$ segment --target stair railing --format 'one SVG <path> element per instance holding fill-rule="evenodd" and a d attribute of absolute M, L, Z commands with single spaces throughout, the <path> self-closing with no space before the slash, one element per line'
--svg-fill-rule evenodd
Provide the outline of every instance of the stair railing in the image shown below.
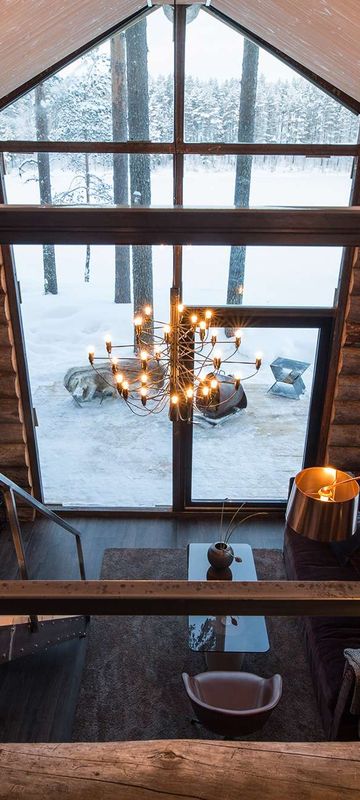
<path fill-rule="evenodd" d="M 15 495 L 19 496 L 28 504 L 37 511 L 44 516 L 57 524 L 66 531 L 75 537 L 80 575 L 82 580 L 86 580 L 84 560 L 83 552 L 80 533 L 67 522 L 19 486 L 0 473 L 0 490 L 3 494 L 6 512 L 13 541 L 17 559 L 20 575 L 22 580 L 28 580 L 29 576 L 20 524 L 16 504 Z"/>

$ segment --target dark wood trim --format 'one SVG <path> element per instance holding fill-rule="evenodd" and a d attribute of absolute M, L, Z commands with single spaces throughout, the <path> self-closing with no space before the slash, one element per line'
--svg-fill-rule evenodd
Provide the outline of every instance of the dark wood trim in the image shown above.
<path fill-rule="evenodd" d="M 326 454 L 332 415 L 333 404 L 335 393 L 339 362 L 341 352 L 348 300 L 350 288 L 355 251 L 354 247 L 348 247 L 343 250 L 339 276 L 339 288 L 337 300 L 337 317 L 335 322 L 330 362 L 327 379 L 327 387 L 322 416 L 319 438 L 319 464 L 324 459 Z M 359 159 L 355 159 L 352 186 L 350 200 L 350 207 L 358 207 L 360 203 L 360 164 Z"/>
<path fill-rule="evenodd" d="M 251 616 L 255 615 L 280 616 L 306 615 L 319 616 L 347 616 L 358 617 L 360 612 L 360 598 L 357 582 L 323 581 L 319 582 L 265 581 L 236 582 L 222 581 L 212 581 L 192 582 L 184 580 L 158 581 L 101 580 L 91 581 L 4 581 L 0 583 L 0 614 L 17 614 L 132 615 L 163 615 L 165 607 L 167 615 L 207 614 Z"/>
<path fill-rule="evenodd" d="M 222 142 L 198 143 L 184 143 L 175 132 L 176 142 L 132 141 L 117 142 L 107 141 L 72 141 L 0 140 L 0 148 L 3 153 L 12 153 L 29 154 L 38 152 L 63 153 L 149 153 L 157 154 L 198 155 L 206 154 L 215 156 L 236 155 L 264 155 L 303 156 L 315 158 L 346 157 L 357 157 L 360 153 L 360 144 L 300 144 L 278 143 L 226 143 Z"/>
<path fill-rule="evenodd" d="M 289 328 L 320 328 L 328 321 L 332 322 L 336 315 L 336 309 L 332 307 L 287 307 L 232 305 L 224 306 L 211 306 L 212 314 L 212 324 L 217 328 L 228 327 L 261 327 L 266 328 L 270 327 Z M 207 306 L 187 306 L 188 315 L 195 313 L 203 317 Z"/>
<path fill-rule="evenodd" d="M 69 54 L 21 85 L 11 92 L 0 98 L 0 111 L 27 93 L 40 83 L 46 80 L 57 72 L 70 64 L 78 58 L 100 44 L 107 39 L 155 10 L 155 7 L 147 7 L 136 12 L 92 39 L 88 42 Z"/>
<path fill-rule="evenodd" d="M 0 146 L 3 153 L 11 153 L 30 154 L 39 152 L 58 153 L 92 153 L 96 154 L 103 153 L 134 153 L 173 154 L 175 151 L 175 144 L 170 142 L 134 141 L 115 142 L 111 141 L 33 141 L 13 141 L 0 141 Z"/>
<path fill-rule="evenodd" d="M 317 158 L 325 158 L 333 156 L 355 156 L 359 155 L 360 146 L 357 144 L 308 144 L 298 143 L 294 144 L 288 143 L 230 143 L 218 142 L 204 143 L 185 143 L 181 146 L 181 150 L 185 155 L 194 154 L 205 154 L 217 156 L 226 155 L 267 155 L 302 156 Z M 177 149 L 180 150 L 180 145 L 177 145 Z"/>
<path fill-rule="evenodd" d="M 1 247 L 10 312 L 11 323 L 14 340 L 14 345 L 21 399 L 21 404 L 23 415 L 23 424 L 25 429 L 27 450 L 29 455 L 33 496 L 42 502 L 43 496 L 43 491 L 40 468 L 39 454 L 33 416 L 33 406 L 28 365 L 25 350 L 25 341 L 20 308 L 19 291 L 16 275 L 15 261 L 11 244 L 6 244 Z M 6 191 L 3 172 L 0 163 L 0 204 L 4 204 L 6 200 Z"/>
<path fill-rule="evenodd" d="M 311 70 L 301 64 L 242 25 L 214 7 L 204 7 L 205 11 L 222 22 L 235 30 L 280 60 L 303 77 L 312 83 L 331 97 L 336 100 L 349 110 L 356 114 L 360 114 L 360 102 Z"/>
<path fill-rule="evenodd" d="M 102 507 L 64 506 L 49 503 L 48 508 L 62 518 L 73 517 L 120 518 L 143 519 L 175 519 L 184 520 L 199 519 L 199 515 L 219 519 L 219 510 L 222 506 L 222 501 L 203 501 L 199 500 L 187 504 L 185 510 L 175 511 L 171 507 L 137 508 Z M 246 501 L 246 510 L 260 510 L 275 515 L 283 520 L 286 506 L 286 501 Z M 234 502 L 230 505 L 233 510 L 238 507 L 238 502 Z"/>
<path fill-rule="evenodd" d="M 323 417 L 324 408 L 328 392 L 328 376 L 330 371 L 331 363 L 332 342 L 334 330 L 336 323 L 336 311 L 333 318 L 324 318 L 322 322 L 319 326 L 319 331 L 315 362 L 316 366 L 313 381 L 308 417 L 303 464 L 303 468 L 325 463 L 326 451 L 321 440 L 320 433 Z"/>
<path fill-rule="evenodd" d="M 0 206 L 0 243 L 42 244 L 46 243 L 111 244 L 149 244 L 268 245 L 327 246 L 356 245 L 360 243 L 360 207 L 327 208 L 271 209 L 240 208 L 236 209 L 192 208 L 104 207 L 16 206 Z"/>

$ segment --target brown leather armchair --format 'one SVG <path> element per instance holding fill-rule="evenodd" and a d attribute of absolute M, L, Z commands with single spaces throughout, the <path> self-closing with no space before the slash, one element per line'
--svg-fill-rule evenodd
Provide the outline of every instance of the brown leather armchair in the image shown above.
<path fill-rule="evenodd" d="M 263 727 L 268 718 L 280 700 L 282 693 L 282 678 L 278 673 L 268 679 L 247 672 L 209 671 L 191 677 L 186 672 L 182 674 L 184 686 L 199 722 L 212 732 L 231 738 L 250 734 Z"/>

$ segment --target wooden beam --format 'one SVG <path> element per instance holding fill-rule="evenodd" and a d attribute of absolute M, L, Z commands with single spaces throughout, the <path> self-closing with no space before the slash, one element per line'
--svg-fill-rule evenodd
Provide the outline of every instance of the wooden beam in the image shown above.
<path fill-rule="evenodd" d="M 97 800 L 101 797 L 105 800 L 176 800 L 193 800 L 198 797 L 207 800 L 243 798 L 247 800 L 279 800 L 279 796 L 292 800 L 358 800 L 360 760 L 359 744 L 354 742 L 340 743 L 303 743 L 184 740 L 175 740 L 92 743 L 18 744 L 2 744 L 0 755 L 1 784 L 0 797 L 23 798 L 30 800 L 84 800 Z"/>
<path fill-rule="evenodd" d="M 294 144 L 286 143 L 233 143 L 215 142 L 183 143 L 178 135 L 175 142 L 133 141 L 116 142 L 110 141 L 50 141 L 28 140 L 0 140 L 0 152 L 30 154 L 39 152 L 60 153 L 133 153 L 171 154 L 186 155 L 211 155 L 215 156 L 236 155 L 265 155 L 304 156 L 311 158 L 348 157 L 355 157 L 360 155 L 360 144 L 306 144 L 298 143 Z"/>
<path fill-rule="evenodd" d="M 27 244 L 60 243 L 73 244 L 147 244 L 272 245 L 335 246 L 360 244 L 360 206 L 348 208 L 253 209 L 174 208 L 124 207 L 99 207 L 21 206 L 7 205 L 0 208 L 0 243 Z"/>
<path fill-rule="evenodd" d="M 267 581 L 247 582 L 211 581 L 193 582 L 184 580 L 158 581 L 103 580 L 91 581 L 20 581 L 1 581 L 0 586 L 0 614 L 66 614 L 83 615 L 176 615 L 199 614 L 228 615 L 232 614 L 248 616 L 267 615 L 291 616 L 296 615 L 329 616 L 360 616 L 360 592 L 358 582 L 323 581 L 319 582 Z"/>

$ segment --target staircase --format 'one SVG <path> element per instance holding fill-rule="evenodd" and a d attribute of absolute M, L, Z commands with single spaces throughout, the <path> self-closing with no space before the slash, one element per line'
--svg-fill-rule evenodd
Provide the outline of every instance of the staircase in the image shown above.
<path fill-rule="evenodd" d="M 31 615 L 27 616 L 0 616 L 0 664 L 12 661 L 18 658 L 46 650 L 51 646 L 77 638 L 85 638 L 89 617 L 83 616 L 76 616 Z M 0 491 L 3 496 L 7 520 L 11 532 L 21 580 L 29 580 L 29 574 L 17 510 L 16 501 L 16 496 L 20 497 L 36 511 L 56 523 L 64 530 L 75 537 L 80 576 L 82 580 L 86 579 L 81 537 L 78 531 L 0 472 Z"/>

